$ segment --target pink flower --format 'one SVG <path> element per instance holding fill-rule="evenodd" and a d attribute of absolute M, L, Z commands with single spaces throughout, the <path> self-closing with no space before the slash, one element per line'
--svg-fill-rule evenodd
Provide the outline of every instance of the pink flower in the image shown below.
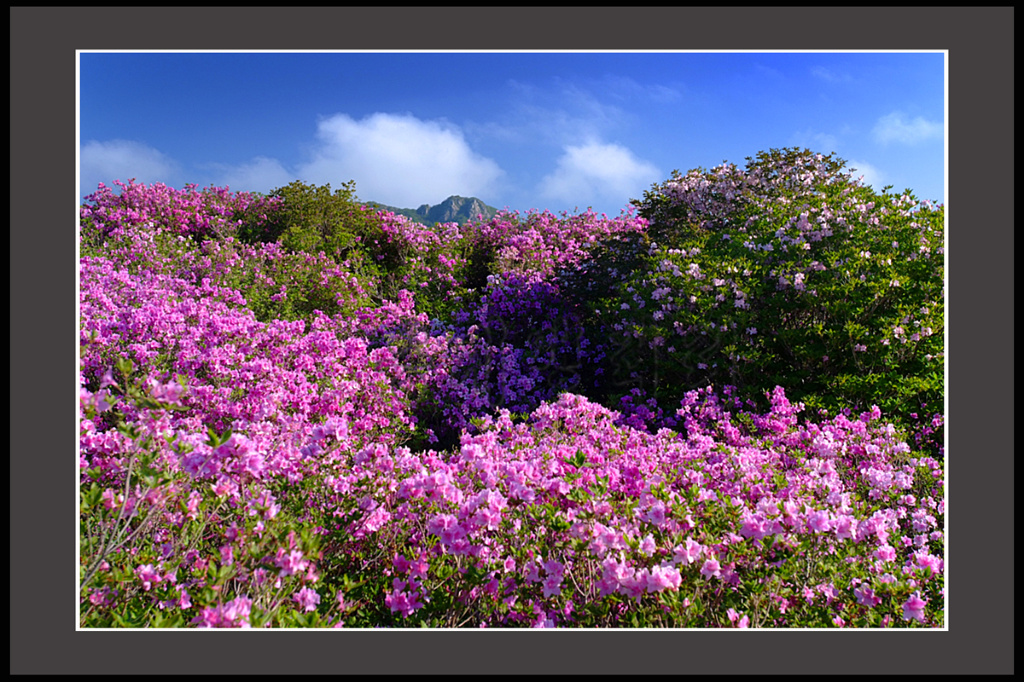
<path fill-rule="evenodd" d="M 719 562 L 715 559 L 710 559 L 705 561 L 701 570 L 701 574 L 708 578 L 721 576 L 721 567 Z"/>
<path fill-rule="evenodd" d="M 643 518 L 656 526 L 660 527 L 665 524 L 666 516 L 666 508 L 664 503 L 659 500 L 652 504 L 650 509 L 643 515 Z"/>
<path fill-rule="evenodd" d="M 675 550 L 674 562 L 681 563 L 689 564 L 700 558 L 704 549 L 700 544 L 688 538 L 684 545 L 677 546 Z"/>
<path fill-rule="evenodd" d="M 300 572 L 306 568 L 308 562 L 304 560 L 301 551 L 294 550 L 285 555 L 283 549 L 278 550 L 276 565 L 280 568 L 280 576 L 287 576 Z"/>
<path fill-rule="evenodd" d="M 656 545 L 652 535 L 648 534 L 641 542 L 639 548 L 641 552 L 647 556 L 651 556 L 654 552 L 656 548 Z"/>
<path fill-rule="evenodd" d="M 807 522 L 809 527 L 816 532 L 825 532 L 829 530 L 831 526 L 828 511 L 819 510 L 814 512 L 807 517 Z"/>
<path fill-rule="evenodd" d="M 142 582 L 144 591 L 148 591 L 151 589 L 152 585 L 160 582 L 160 577 L 158 573 L 151 564 L 146 564 L 136 568 L 136 574 Z"/>
<path fill-rule="evenodd" d="M 914 555 L 915 565 L 923 569 L 930 568 L 934 574 L 939 574 L 942 570 L 944 562 L 941 558 L 933 556 L 926 552 L 921 552 Z"/>
<path fill-rule="evenodd" d="M 681 584 L 681 576 L 678 570 L 671 566 L 662 566 L 654 566 L 647 577 L 647 591 L 652 593 L 667 589 L 678 590 Z"/>
<path fill-rule="evenodd" d="M 397 613 L 403 617 L 407 617 L 425 605 L 416 598 L 411 596 L 406 592 L 400 591 L 385 595 L 385 603 L 393 613 Z"/>
<path fill-rule="evenodd" d="M 247 628 L 251 627 L 248 620 L 252 603 L 250 599 L 243 597 L 239 597 L 222 606 L 204 608 L 191 622 L 199 628 L 225 628 L 236 627 Z"/>
<path fill-rule="evenodd" d="M 876 597 L 872 588 L 866 585 L 861 585 L 854 589 L 854 593 L 859 604 L 870 607 L 876 606 L 881 602 L 880 598 Z"/>
<path fill-rule="evenodd" d="M 560 585 L 562 581 L 562 576 L 557 574 L 553 574 L 545 577 L 542 584 L 543 586 L 543 593 L 545 598 L 555 595 L 559 595 L 561 592 Z"/>
<path fill-rule="evenodd" d="M 856 519 L 848 515 L 840 515 L 835 520 L 833 529 L 839 539 L 855 539 L 857 526 L 858 523 Z"/>
<path fill-rule="evenodd" d="M 292 597 L 305 612 L 315 611 L 320 601 L 320 597 L 316 591 L 304 586 Z"/>
<path fill-rule="evenodd" d="M 924 614 L 924 609 L 926 602 L 921 599 L 916 592 L 903 605 L 903 619 L 908 620 L 915 619 L 923 623 L 925 619 Z"/>
<path fill-rule="evenodd" d="M 893 561 L 896 557 L 896 552 L 894 548 L 889 545 L 885 544 L 879 547 L 873 554 L 879 560 L 888 562 Z"/>
<path fill-rule="evenodd" d="M 250 614 L 251 606 L 251 600 L 245 597 L 238 597 L 223 607 L 223 615 L 234 625 L 239 625 L 242 627 L 249 627 L 248 619 Z"/>
<path fill-rule="evenodd" d="M 731 622 L 736 623 L 736 627 L 742 629 L 749 628 L 749 617 L 746 615 L 741 615 L 732 608 L 727 610 L 727 616 Z"/>

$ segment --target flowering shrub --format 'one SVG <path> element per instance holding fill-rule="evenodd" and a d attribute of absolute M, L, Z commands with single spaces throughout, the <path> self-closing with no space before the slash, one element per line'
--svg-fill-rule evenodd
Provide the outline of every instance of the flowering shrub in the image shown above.
<path fill-rule="evenodd" d="M 648 231 L 610 245 L 606 258 L 592 262 L 587 281 L 602 280 L 599 295 L 578 297 L 588 306 L 588 325 L 605 331 L 619 361 L 608 366 L 620 394 L 639 386 L 662 402 L 676 400 L 688 386 L 732 384 L 763 406 L 762 395 L 777 385 L 814 408 L 862 410 L 875 403 L 900 420 L 922 410 L 922 403 L 940 404 L 943 393 L 943 208 L 916 201 L 911 194 L 878 194 L 842 173 L 843 161 L 805 151 L 773 150 L 750 161 L 745 171 L 727 163 L 713 170 L 677 174 L 635 202 L 650 225 Z"/>
<path fill-rule="evenodd" d="M 870 213 L 844 203 L 867 191 L 839 177 L 825 158 L 772 155 L 744 174 L 731 167 L 674 179 L 640 204 L 647 217 L 502 213 L 488 222 L 426 226 L 354 205 L 353 191 L 292 185 L 270 198 L 126 184 L 119 198 L 102 188 L 82 210 L 80 277 L 80 622 L 83 627 L 940 627 L 944 624 L 944 469 L 938 456 L 944 418 L 927 409 L 941 392 L 919 368 L 941 353 L 941 295 L 933 300 L 934 252 L 897 264 L 898 247 L 886 250 Z M 811 342 L 800 336 L 802 305 L 853 335 L 852 310 L 871 309 L 845 360 L 837 333 L 821 341 L 842 369 L 783 385 L 784 367 L 809 368 Z M 903 198 L 875 197 L 893 242 L 934 229 L 936 214 Z M 906 382 L 904 396 L 854 383 L 883 361 Z M 842 241 L 808 226 L 828 209 L 833 231 L 852 226 Z M 868 323 L 898 319 L 886 352 Z M 876 396 L 901 409 L 926 397 L 892 424 Z M 727 248 L 724 232 L 774 249 Z M 869 284 L 878 273 L 902 283 L 887 289 Z M 851 279 L 827 274 L 849 266 Z M 851 248 L 873 252 L 849 261 Z M 792 214 L 795 196 L 808 204 Z"/>
<path fill-rule="evenodd" d="M 96 393 L 83 389 L 83 611 L 85 624 L 233 626 L 287 625 L 412 626 L 736 627 L 941 625 L 943 596 L 942 468 L 936 460 L 913 457 L 874 410 L 851 422 L 842 416 L 821 425 L 803 425 L 780 389 L 774 393 L 772 411 L 763 416 L 740 412 L 734 423 L 712 392 L 691 392 L 678 410 L 687 431 L 652 434 L 615 424 L 615 414 L 572 393 L 539 407 L 525 423 L 514 424 L 506 410 L 489 419 L 452 454 L 352 442 L 336 419 L 306 435 L 300 461 L 264 460 L 267 449 L 243 434 L 201 436 L 173 426 L 183 388 L 158 384 L 124 396 L 143 405 L 98 456 L 93 416 L 111 408 L 113 381 Z"/>
<path fill-rule="evenodd" d="M 197 185 L 188 184 L 183 192 L 159 183 L 148 186 L 131 181 L 127 184 L 115 181 L 121 192 L 116 194 L 107 186 L 101 183 L 97 191 L 85 198 L 88 203 L 82 206 L 80 213 L 80 229 L 83 244 L 97 245 L 116 228 L 132 224 L 145 223 L 164 228 L 171 233 L 199 239 L 212 236 L 232 236 L 249 231 L 258 231 L 280 207 L 279 200 L 243 192 L 230 193 L 227 188 L 210 187 L 197 192 Z"/>

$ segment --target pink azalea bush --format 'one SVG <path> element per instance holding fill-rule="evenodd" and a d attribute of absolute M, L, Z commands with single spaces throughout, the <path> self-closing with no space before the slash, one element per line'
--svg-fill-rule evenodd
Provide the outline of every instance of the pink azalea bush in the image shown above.
<path fill-rule="evenodd" d="M 741 389 L 692 386 L 671 403 L 640 383 L 623 395 L 594 386 L 614 381 L 616 346 L 595 332 L 592 303 L 624 281 L 595 274 L 650 228 L 643 218 L 504 213 L 483 224 L 423 226 L 385 212 L 353 213 L 349 197 L 296 186 L 274 198 L 119 183 L 122 197 L 101 189 L 83 209 L 80 275 L 80 620 L 82 627 L 942 627 L 944 607 L 944 466 L 927 448 L 942 427 L 942 415 L 917 414 L 916 441 L 875 407 L 820 415 L 776 387 L 754 401 Z M 328 201 L 341 217 L 317 252 L 293 248 L 311 235 L 299 218 Z M 578 299 L 580 279 L 590 278 L 592 299 Z"/>
<path fill-rule="evenodd" d="M 162 184 L 145 185 L 130 180 L 127 184 L 119 181 L 113 183 L 121 189 L 117 195 L 102 182 L 96 192 L 86 197 L 86 202 L 81 211 L 81 238 L 87 241 L 97 241 L 118 227 L 143 222 L 164 228 L 172 233 L 197 238 L 236 235 L 239 229 L 247 226 L 258 227 L 266 223 L 270 215 L 279 208 L 279 201 L 252 193 L 238 192 L 232 193 L 226 188 L 211 187 L 200 190 L 193 184 L 188 184 L 183 192 Z"/>
<path fill-rule="evenodd" d="M 586 325 L 607 338 L 609 362 L 603 378 L 613 394 L 622 395 L 639 388 L 662 403 L 677 401 L 688 386 L 733 385 L 764 408 L 763 394 L 778 384 L 814 410 L 868 409 L 875 402 L 900 421 L 918 421 L 917 439 L 940 457 L 941 438 L 928 438 L 943 394 L 944 264 L 944 209 L 905 193 L 876 192 L 843 172 L 843 160 L 790 148 L 758 154 L 745 169 L 726 163 L 709 171 L 696 169 L 657 185 L 636 204 L 650 229 L 608 245 L 605 255 L 570 275 L 575 299 L 584 302 Z M 923 415 L 930 404 L 929 427 L 910 413 Z M 594 287 L 600 295 L 586 295 Z"/>

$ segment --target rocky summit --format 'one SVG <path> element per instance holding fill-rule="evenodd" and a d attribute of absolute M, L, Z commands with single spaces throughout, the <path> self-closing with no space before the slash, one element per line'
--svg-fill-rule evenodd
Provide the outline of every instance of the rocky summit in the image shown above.
<path fill-rule="evenodd" d="M 478 198 L 453 195 L 436 205 L 424 204 L 415 209 L 399 208 L 384 205 L 374 202 L 366 202 L 369 206 L 407 216 L 411 219 L 424 224 L 455 222 L 461 224 L 476 220 L 482 215 L 484 220 L 488 220 L 496 215 L 497 209 L 487 205 Z"/>

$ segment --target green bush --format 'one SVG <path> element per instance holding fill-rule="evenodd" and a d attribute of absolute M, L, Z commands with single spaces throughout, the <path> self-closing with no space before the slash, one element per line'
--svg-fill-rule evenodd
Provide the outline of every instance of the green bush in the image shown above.
<path fill-rule="evenodd" d="M 357 202 L 354 191 L 354 180 L 331 192 L 330 184 L 318 186 L 295 181 L 274 190 L 268 196 L 281 199 L 281 206 L 270 217 L 266 226 L 257 232 L 247 232 L 239 236 L 246 242 L 278 242 L 290 252 L 315 254 L 322 252 L 338 264 L 345 264 L 355 273 L 368 291 L 377 289 L 382 268 L 369 257 L 367 242 L 380 232 L 377 214 L 366 209 Z"/>
<path fill-rule="evenodd" d="M 787 149 L 759 153 L 743 170 L 731 164 L 679 173 L 633 202 L 650 223 L 647 235 L 634 235 L 606 243 L 589 267 L 569 282 L 584 305 L 590 333 L 606 339 L 607 386 L 639 387 L 660 401 L 678 401 L 686 391 L 709 384 L 737 386 L 741 396 L 767 407 L 766 393 L 778 385 L 809 408 L 865 409 L 875 404 L 896 419 L 919 411 L 923 402 L 938 408 L 943 398 L 944 207 L 917 201 L 911 193 L 876 192 L 844 172 L 845 161 L 805 150 Z"/>

